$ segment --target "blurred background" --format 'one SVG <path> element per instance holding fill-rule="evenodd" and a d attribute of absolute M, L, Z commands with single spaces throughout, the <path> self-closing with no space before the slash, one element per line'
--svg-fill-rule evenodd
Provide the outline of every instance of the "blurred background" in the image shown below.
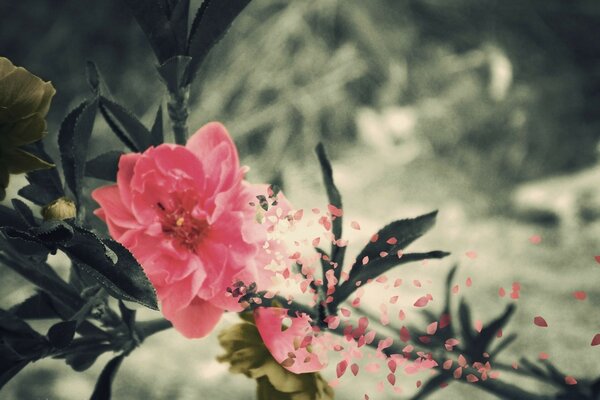
<path fill-rule="evenodd" d="M 211 54 L 192 87 L 190 126 L 192 131 L 211 120 L 221 120 L 235 138 L 243 163 L 252 167 L 249 180 L 279 183 L 297 208 L 326 205 L 313 148 L 323 140 L 333 160 L 335 178 L 344 197 L 345 216 L 361 223 L 362 231 L 352 233 L 349 254 L 356 254 L 374 230 L 392 220 L 439 208 L 438 226 L 418 246 L 452 251 L 453 259 L 395 271 L 396 276 L 429 282 L 427 289 L 404 288 L 407 297 L 421 290 L 441 294 L 444 276 L 454 261 L 460 264 L 458 281 L 471 277 L 474 283 L 464 293 L 484 321 L 502 310 L 502 303 L 517 301 L 518 311 L 510 327 L 521 337 L 505 354 L 507 362 L 548 352 L 557 365 L 574 375 L 598 377 L 600 366 L 591 360 L 589 341 L 600 329 L 600 268 L 593 259 L 600 251 L 600 167 L 597 160 L 600 119 L 600 2 L 593 0 L 318 0 L 254 0 Z M 19 2 L 0 2 L 0 54 L 55 85 L 58 91 L 49 114 L 48 151 L 56 157 L 55 138 L 62 118 L 89 93 L 84 74 L 86 60 L 95 60 L 114 97 L 150 125 L 164 95 L 149 44 L 123 4 L 115 0 L 100 2 L 26 0 Z M 213 358 L 219 351 L 214 337 L 189 343 L 172 331 L 155 336 L 126 360 L 116 383 L 115 398 L 253 399 L 253 383 L 242 376 L 229 375 Z M 90 393 L 103 360 L 80 376 L 58 361 L 45 360 L 29 367 L 0 393 L 6 399 L 81 399 Z M 374 399 L 403 398 L 414 392 L 414 382 L 401 383 L 403 394 L 375 391 L 378 378 L 361 375 L 341 380 L 339 399 L 355 399 L 357 384 Z M 16 276 L 1 269 L 0 306 L 5 307 L 27 297 L 32 290 Z M 97 122 L 91 156 L 120 146 L 106 126 Z M 455 383 L 430 398 L 493 398 L 465 385 Z M 523 287 L 521 300 L 499 299 L 499 287 L 509 290 L 514 281 Z M 531 322 L 534 315 L 544 315 L 551 327 L 541 335 Z M 576 290 L 587 290 L 587 301 L 577 301 L 570 294 Z M 374 295 L 370 304 L 375 310 L 382 299 Z M 20 180 L 13 179 L 13 194 Z M 325 375 L 332 379 L 333 367 Z"/>

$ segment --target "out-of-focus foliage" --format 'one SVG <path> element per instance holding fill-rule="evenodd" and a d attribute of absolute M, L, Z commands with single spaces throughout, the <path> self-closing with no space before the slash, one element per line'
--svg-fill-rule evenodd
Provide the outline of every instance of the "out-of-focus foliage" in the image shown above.
<path fill-rule="evenodd" d="M 256 154 L 258 168 L 271 176 L 287 160 L 302 161 L 318 140 L 350 142 L 356 138 L 355 117 L 359 107 L 368 106 L 378 110 L 398 104 L 411 110 L 416 121 L 411 131 L 436 155 L 460 164 L 468 172 L 507 181 L 524 180 L 593 163 L 599 130 L 598 67 L 599 42 L 595 40 L 600 14 L 600 5 L 593 0 L 566 1 L 462 0 L 449 2 L 437 0 L 302 0 L 296 1 L 256 0 L 243 12 L 233 28 L 200 70 L 190 121 L 191 129 L 212 118 L 226 121 L 237 138 L 243 154 Z M 149 68 L 152 53 L 137 25 L 117 1 L 86 3 L 64 0 L 56 2 L 41 1 L 4 2 L 0 11 L 18 23 L 3 23 L 0 47 L 5 55 L 52 79 L 60 90 L 53 113 L 54 125 L 67 106 L 65 102 L 86 90 L 83 80 L 77 78 L 85 59 L 94 59 L 119 97 L 149 118 L 156 104 L 146 104 L 147 94 L 159 89 L 157 73 Z"/>

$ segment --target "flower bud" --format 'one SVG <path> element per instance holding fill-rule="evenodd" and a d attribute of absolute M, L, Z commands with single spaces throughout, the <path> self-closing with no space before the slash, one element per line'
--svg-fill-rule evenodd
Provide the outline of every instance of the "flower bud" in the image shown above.
<path fill-rule="evenodd" d="M 55 200 L 42 208 L 41 212 L 42 216 L 45 221 L 54 220 L 63 220 L 73 218 L 76 216 L 76 207 L 74 202 L 66 197 L 62 197 Z"/>

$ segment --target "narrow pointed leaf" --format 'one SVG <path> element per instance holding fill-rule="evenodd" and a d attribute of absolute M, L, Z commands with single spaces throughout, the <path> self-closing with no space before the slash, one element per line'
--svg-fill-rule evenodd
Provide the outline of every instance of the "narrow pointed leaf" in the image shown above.
<path fill-rule="evenodd" d="M 119 160 L 124 153 L 120 151 L 111 151 L 104 153 L 87 162 L 86 171 L 87 176 L 112 182 L 116 182 Z"/>
<path fill-rule="evenodd" d="M 114 358 L 110 361 L 106 365 L 101 373 L 95 386 L 94 391 L 90 399 L 93 400 L 111 400 L 112 383 L 121 364 L 125 356 L 121 355 Z"/>
<path fill-rule="evenodd" d="M 243 10 L 250 2 L 250 0 L 204 0 L 195 17 L 190 32 L 187 52 L 193 59 L 190 64 L 189 75 L 187 81 L 188 85 L 210 51 L 214 46 L 224 35 L 233 21 Z"/>
<path fill-rule="evenodd" d="M 342 201 L 341 196 L 334 182 L 332 168 L 323 145 L 321 143 L 316 147 L 316 151 L 320 164 L 323 178 L 328 198 L 329 204 L 338 209 L 343 211 Z M 339 247 L 334 243 L 331 250 L 331 258 L 333 262 L 338 264 L 338 268 L 335 271 L 335 277 L 339 280 L 343 267 L 345 251 L 346 247 Z M 342 216 L 332 217 L 332 232 L 336 240 L 342 238 L 342 224 L 343 220 Z"/>
<path fill-rule="evenodd" d="M 19 190 L 18 194 L 22 197 L 38 205 L 45 205 L 64 195 L 64 193 L 61 179 L 56 168 L 50 168 L 50 169 L 28 172 L 26 176 L 29 184 Z M 52 159 L 48 155 L 44 149 L 41 141 L 33 144 L 33 148 L 30 152 L 43 159 L 53 163 Z"/>
<path fill-rule="evenodd" d="M 157 0 L 125 0 L 125 2 L 145 34 L 157 58 L 161 63 L 173 56 L 177 54 L 183 54 L 184 49 L 182 45 L 178 43 L 176 35 L 165 11 L 162 4 Z"/>
<path fill-rule="evenodd" d="M 151 136 L 151 141 L 152 145 L 157 146 L 163 143 L 164 141 L 163 117 L 162 106 L 159 106 L 155 119 L 150 132 Z"/>
<path fill-rule="evenodd" d="M 102 114 L 112 128 L 120 139 L 123 133 L 133 143 L 137 151 L 143 151 L 151 145 L 150 138 L 150 133 L 148 130 L 131 112 L 121 105 L 102 96 L 100 98 L 100 105 L 102 112 Z"/>

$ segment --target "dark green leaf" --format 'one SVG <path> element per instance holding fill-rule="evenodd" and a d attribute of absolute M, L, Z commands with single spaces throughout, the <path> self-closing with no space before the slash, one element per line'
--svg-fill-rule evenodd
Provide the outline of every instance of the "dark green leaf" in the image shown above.
<path fill-rule="evenodd" d="M 12 199 L 12 204 L 14 208 L 22 219 L 28 226 L 32 227 L 37 225 L 36 221 L 30 208 L 22 201 L 18 199 Z"/>
<path fill-rule="evenodd" d="M 104 352 L 111 351 L 112 347 L 108 344 L 96 344 L 98 345 L 88 346 L 87 348 L 79 350 L 77 352 L 68 354 L 64 357 L 67 364 L 76 371 L 79 372 L 85 371 L 93 365 L 99 356 L 103 354 Z"/>
<path fill-rule="evenodd" d="M 60 220 L 43 221 L 42 225 L 32 230 L 32 231 L 40 241 L 49 244 L 65 243 L 69 241 L 73 236 L 73 230 L 71 226 L 65 222 Z"/>
<path fill-rule="evenodd" d="M 81 104 L 66 117 L 61 126 L 59 134 L 59 145 L 65 177 L 68 186 L 71 190 L 75 197 L 77 204 L 81 203 L 82 182 L 85 171 L 85 163 L 89 141 L 93 128 L 98 106 L 98 99 L 91 102 L 84 102 Z"/>
<path fill-rule="evenodd" d="M 476 355 L 479 356 L 488 350 L 489 346 L 499 330 L 503 328 L 508 322 L 512 316 L 516 308 L 514 304 L 509 304 L 506 308 L 503 314 L 491 322 L 481 330 L 480 335 L 477 337 L 478 347 L 477 351 L 482 353 Z"/>
<path fill-rule="evenodd" d="M 88 60 L 86 63 L 86 71 L 87 79 L 93 93 L 98 96 L 102 95 L 111 98 L 110 93 L 106 84 L 100 73 L 96 64 L 92 61 Z"/>
<path fill-rule="evenodd" d="M 78 226 L 73 226 L 76 233 L 72 241 L 62 248 L 77 264 L 93 277 L 112 295 L 121 299 L 134 301 L 153 309 L 158 309 L 155 291 L 141 267 L 136 260 L 126 248 L 111 239 L 102 240 L 91 232 Z"/>
<path fill-rule="evenodd" d="M 467 303 L 462 298 L 459 307 L 459 319 L 461 326 L 461 331 L 465 345 L 465 348 L 470 348 L 474 343 L 473 327 L 470 309 Z"/>
<path fill-rule="evenodd" d="M 356 284 L 360 281 L 362 285 L 366 284 L 369 279 L 374 279 L 396 266 L 412 262 L 430 259 L 441 259 L 451 254 L 443 251 L 432 251 L 425 253 L 412 253 L 404 254 L 399 259 L 396 254 L 391 254 L 385 257 L 379 258 L 357 268 L 355 272 L 351 278 L 343 283 L 337 290 L 334 296 L 334 301 L 330 303 L 330 309 L 334 310 L 337 306 L 351 295 L 357 288 Z"/>
<path fill-rule="evenodd" d="M 116 182 L 119 160 L 124 153 L 120 151 L 111 151 L 102 154 L 87 162 L 86 175 L 95 178 L 109 181 Z"/>
<path fill-rule="evenodd" d="M 182 44 L 181 50 L 185 50 L 186 42 L 187 44 L 188 28 L 189 11 L 190 5 L 190 0 L 168 0 L 171 2 L 175 2 L 174 6 L 169 7 L 170 9 L 168 15 L 171 25 L 176 37 L 178 43 Z"/>
<path fill-rule="evenodd" d="M 143 151 L 151 145 L 151 138 L 148 130 L 131 112 L 121 105 L 102 96 L 100 96 L 100 105 L 102 114 L 111 128 L 122 141 L 121 134 L 130 139 L 134 146 L 134 151 Z M 131 143 L 123 142 L 129 147 Z"/>
<path fill-rule="evenodd" d="M 425 399 L 431 394 L 437 390 L 441 389 L 441 385 L 452 378 L 450 375 L 444 373 L 440 373 L 427 381 L 425 384 L 423 384 L 418 393 L 411 398 L 413 400 L 418 400 Z"/>
<path fill-rule="evenodd" d="M 35 357 L 41 355 L 47 348 L 47 342 L 44 337 L 34 330 L 24 321 L 7 311 L 0 309 L 0 343 L 8 348 L 18 355 L 25 359 Z"/>
<path fill-rule="evenodd" d="M 0 347 L 0 391 L 7 382 L 8 382 L 26 366 L 30 361 L 28 360 L 14 359 L 10 359 L 4 354 L 4 350 Z"/>
<path fill-rule="evenodd" d="M 34 236 L 25 231 L 20 230 L 8 227 L 2 227 L 0 231 L 4 236 L 8 244 L 16 251 L 21 254 L 25 254 L 29 257 L 35 257 L 39 259 L 44 259 L 50 251 L 50 249 L 44 245 Z"/>
<path fill-rule="evenodd" d="M 19 195 L 37 205 L 45 205 L 64 195 L 61 179 L 56 168 L 52 168 L 30 172 L 26 174 L 29 184 L 18 191 Z M 53 162 L 44 149 L 41 141 L 34 144 L 35 149 L 32 153 L 41 158 L 53 164 Z"/>
<path fill-rule="evenodd" d="M 128 328 L 130 332 L 135 332 L 135 325 L 136 311 L 128 308 L 123 302 L 124 301 L 119 300 L 119 309 L 123 320 Z"/>
<path fill-rule="evenodd" d="M 204 0 L 195 17 L 189 34 L 187 54 L 193 57 L 189 67 L 189 73 L 186 82 L 188 84 L 192 82 L 194 76 L 210 51 L 214 46 L 224 35 L 233 21 L 243 10 L 250 2 L 250 0 Z"/>
<path fill-rule="evenodd" d="M 44 292 L 38 292 L 21 303 L 11 308 L 10 312 L 20 318 L 27 319 L 49 319 L 62 317 L 57 312 L 52 298 Z"/>
<path fill-rule="evenodd" d="M 48 331 L 47 334 L 49 341 L 54 347 L 60 349 L 64 348 L 70 344 L 74 337 L 76 331 L 77 325 L 77 321 L 61 321 L 51 326 Z"/>
<path fill-rule="evenodd" d="M 399 250 L 403 250 L 409 245 L 424 234 L 434 226 L 437 214 L 437 211 L 411 219 L 406 219 L 394 221 L 377 232 L 376 241 L 370 241 L 358 255 L 354 264 L 350 272 L 350 276 L 357 272 L 354 270 L 361 267 L 364 257 L 368 257 L 370 261 L 374 260 L 380 257 L 380 252 L 386 252 L 390 254 L 395 253 Z"/>
<path fill-rule="evenodd" d="M 333 180 L 333 173 L 331 165 L 326 153 L 323 144 L 319 143 L 316 148 L 316 152 L 319 160 L 326 189 L 329 203 L 338 209 L 342 210 L 343 209 L 341 196 Z M 336 279 L 340 278 L 344 260 L 345 251 L 346 247 L 339 247 L 335 244 L 332 243 L 331 258 L 333 262 L 338 264 L 338 267 L 335 272 Z M 342 238 L 342 224 L 343 220 L 341 216 L 337 217 L 332 216 L 332 232 L 336 240 Z"/>
<path fill-rule="evenodd" d="M 2 205 L 0 205 L 0 227 L 9 227 L 23 230 L 27 230 L 28 226 L 27 225 L 15 210 Z"/>
<path fill-rule="evenodd" d="M 192 58 L 188 56 L 178 55 L 180 56 L 175 56 L 162 63 L 157 69 L 161 78 L 171 93 L 175 93 L 188 84 L 186 80 L 188 73 L 188 68 Z"/>
<path fill-rule="evenodd" d="M 164 141 L 163 118 L 163 113 L 162 106 L 159 106 L 155 119 L 150 132 L 152 145 L 157 146 L 163 143 Z"/>
<path fill-rule="evenodd" d="M 123 354 L 112 359 L 105 367 L 99 377 L 91 397 L 91 400 L 111 400 L 111 391 L 112 383 L 117 372 L 125 356 Z"/>
<path fill-rule="evenodd" d="M 161 63 L 173 56 L 179 54 L 184 54 L 184 43 L 179 43 L 177 39 L 176 34 L 161 3 L 157 0 L 125 0 L 125 2 L 132 12 L 133 15 L 147 37 L 152 48 L 160 63 Z"/>

